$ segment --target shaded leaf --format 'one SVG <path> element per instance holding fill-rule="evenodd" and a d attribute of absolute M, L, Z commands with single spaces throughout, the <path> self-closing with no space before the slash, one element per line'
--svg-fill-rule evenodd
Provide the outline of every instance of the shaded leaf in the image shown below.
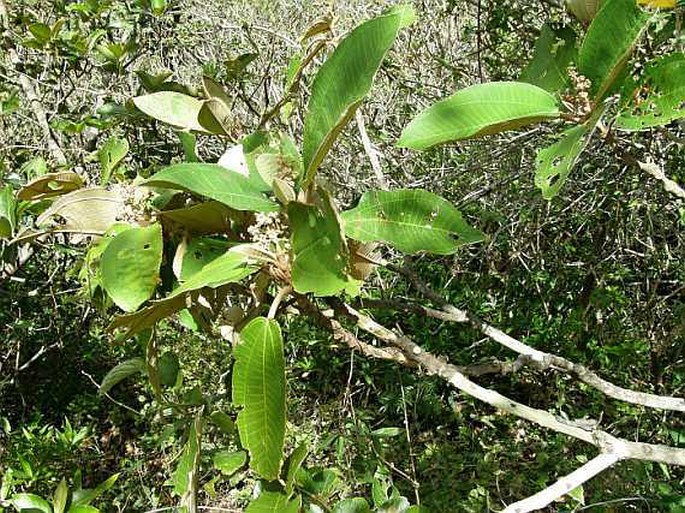
<path fill-rule="evenodd" d="M 624 66 L 649 19 L 649 15 L 639 8 L 634 0 L 604 0 L 601 8 L 591 23 L 580 49 L 578 63 L 580 73 L 591 81 L 591 90 L 597 100 L 602 99 L 611 88 L 615 80 Z"/>
<path fill-rule="evenodd" d="M 112 488 L 112 487 L 116 482 L 119 476 L 119 473 L 111 475 L 108 479 L 101 483 L 93 489 L 83 489 L 75 490 L 73 494 L 71 507 L 69 508 L 69 512 L 72 512 L 74 507 L 81 506 L 86 506 L 96 499 L 106 491 Z M 85 512 L 89 510 L 81 510 Z"/>
<path fill-rule="evenodd" d="M 107 185 L 112 173 L 126 156 L 129 150 L 129 142 L 125 139 L 114 137 L 110 137 L 100 149 L 97 153 L 101 168 L 101 185 Z"/>
<path fill-rule="evenodd" d="M 382 241 L 392 244 L 401 251 L 408 253 L 424 251 L 440 254 L 449 254 L 455 252 L 460 246 L 482 241 L 484 237 L 481 232 L 469 226 L 464 220 L 460 212 L 447 201 L 432 193 L 422 190 L 398 190 L 396 191 L 371 191 L 364 194 L 357 207 L 341 214 L 347 236 L 363 242 Z"/>
<path fill-rule="evenodd" d="M 361 498 L 352 498 L 348 499 L 344 499 L 337 503 L 333 509 L 333 513 L 371 513 L 371 509 L 369 505 L 365 499 Z"/>
<path fill-rule="evenodd" d="M 280 327 L 275 321 L 260 317 L 253 320 L 240 331 L 240 342 L 235 349 L 235 362 L 233 372 L 233 403 L 244 408 L 238 414 L 237 424 L 241 443 L 250 453 L 250 466 L 258 475 L 268 480 L 278 479 L 282 462 L 286 421 L 285 361 L 283 351 L 283 342 Z"/>
<path fill-rule="evenodd" d="M 387 52 L 394 42 L 399 30 L 413 22 L 414 13 L 411 7 L 405 5 L 392 8 L 384 14 L 360 25 L 344 38 L 318 71 L 312 84 L 310 97 L 304 123 L 303 148 L 303 157 L 305 170 L 304 180 L 305 184 L 311 183 L 317 169 L 337 136 L 352 116 L 363 99 L 368 93 L 372 85 L 373 79 Z"/>
<path fill-rule="evenodd" d="M 289 500 L 287 495 L 277 492 L 265 491 L 260 494 L 258 498 L 252 501 L 245 510 L 245 513 L 297 513 L 300 509 L 302 500 L 299 495 L 291 500 Z"/>
<path fill-rule="evenodd" d="M 492 82 L 472 86 L 459 91 L 447 99 L 438 102 L 422 112 L 405 128 L 397 144 L 398 146 L 422 150 L 438 144 L 496 133 L 516 128 L 539 121 L 558 117 L 559 111 L 556 99 L 547 91 L 531 84 L 515 82 Z"/>
<path fill-rule="evenodd" d="M 542 27 L 540 35 L 535 44 L 534 54 L 532 60 L 521 73 L 520 80 L 537 86 L 553 94 L 563 88 L 570 79 L 566 69 L 577 57 L 578 51 L 576 47 L 576 34 L 571 28 L 565 27 L 558 29 L 554 29 L 547 24 Z"/>
<path fill-rule="evenodd" d="M 339 218 L 330 199 L 325 197 L 320 206 L 308 205 L 292 201 L 286 206 L 292 234 L 292 281 L 294 289 L 299 293 L 313 293 L 319 296 L 335 295 L 343 290 L 353 293 L 358 289 L 359 282 L 350 278 L 346 271 L 348 263 L 348 252 L 341 230 Z"/>
<path fill-rule="evenodd" d="M 231 418 L 225 413 L 218 410 L 213 412 L 210 416 L 210 420 L 225 434 L 231 436 L 235 433 L 235 424 Z"/>
<path fill-rule="evenodd" d="M 183 227 L 190 233 L 199 235 L 217 233 L 231 233 L 231 217 L 236 211 L 217 201 L 209 201 L 181 209 L 165 210 L 158 213 L 162 220 L 168 220 Z"/>
<path fill-rule="evenodd" d="M 536 160 L 535 185 L 540 188 L 545 199 L 550 199 L 557 195 L 586 145 L 589 138 L 587 125 L 579 125 L 565 131 L 558 142 L 538 151 Z"/>
<path fill-rule="evenodd" d="M 171 479 L 174 493 L 181 496 L 181 506 L 187 506 L 190 501 L 194 501 L 197 488 L 197 483 L 201 451 L 201 439 L 203 423 L 202 418 L 202 409 L 200 409 L 190 427 L 188 438 L 181 457 Z"/>
<path fill-rule="evenodd" d="M 247 461 L 247 453 L 244 451 L 230 451 L 224 450 L 216 453 L 213 457 L 213 463 L 216 468 L 221 471 L 222 474 L 229 476 L 233 475 L 245 465 Z"/>
<path fill-rule="evenodd" d="M 291 454 L 286 462 L 287 466 L 287 471 L 285 479 L 285 489 L 287 494 L 290 495 L 293 491 L 296 476 L 304 461 L 308 454 L 309 450 L 307 444 L 303 443 L 296 448 Z"/>
<path fill-rule="evenodd" d="M 161 170 L 143 184 L 154 187 L 163 187 L 183 190 L 218 201 L 237 210 L 260 211 L 265 212 L 278 210 L 278 205 L 267 198 L 249 182 L 247 178 L 237 173 L 215 164 L 193 163 L 184 163 L 170 166 Z"/>
<path fill-rule="evenodd" d="M 154 224 L 148 227 L 140 228 L 136 227 L 126 230 L 114 237 L 108 245 L 102 256 L 100 265 L 103 287 L 118 307 L 127 312 L 135 310 L 153 295 L 159 281 L 159 270 L 161 265 L 163 248 L 162 230 L 160 224 Z"/>
<path fill-rule="evenodd" d="M 187 246 L 182 260 L 179 280 L 184 281 L 201 270 L 206 265 L 222 255 L 232 246 L 237 245 L 224 240 L 201 237 L 191 239 Z"/>
<path fill-rule="evenodd" d="M 123 205 L 123 201 L 117 193 L 100 188 L 90 188 L 86 189 L 80 189 L 64 195 L 57 198 L 51 206 L 37 218 L 36 224 L 41 227 L 45 226 L 51 221 L 61 221 L 58 225 L 54 227 L 54 231 L 66 231 L 97 234 L 103 234 L 115 223 Z"/>
<path fill-rule="evenodd" d="M 13 236 L 16 225 L 17 217 L 17 203 L 11 186 L 7 185 L 4 189 L 0 190 L 0 238 L 10 238 Z"/>
<path fill-rule="evenodd" d="M 628 130 L 639 130 L 667 124 L 677 119 L 685 117 L 685 56 L 681 53 L 676 53 L 659 58 L 648 65 L 644 74 L 644 78 L 635 88 L 630 91 L 631 101 L 627 109 L 620 113 L 616 121 L 616 126 Z"/>
<path fill-rule="evenodd" d="M 83 181 L 77 173 L 69 171 L 60 172 L 45 174 L 33 180 L 20 189 L 17 195 L 17 199 L 22 200 L 37 200 L 60 195 L 79 189 L 83 186 Z"/>
<path fill-rule="evenodd" d="M 159 366 L 158 364 L 160 385 L 166 387 L 172 387 L 176 384 L 180 369 L 180 366 L 178 358 L 173 352 L 165 352 L 159 359 Z"/>
<path fill-rule="evenodd" d="M 128 378 L 137 374 L 145 374 L 147 369 L 145 359 L 136 357 L 120 363 L 110 370 L 103 379 L 100 385 L 99 393 L 103 395 L 108 393 L 115 385 Z"/>

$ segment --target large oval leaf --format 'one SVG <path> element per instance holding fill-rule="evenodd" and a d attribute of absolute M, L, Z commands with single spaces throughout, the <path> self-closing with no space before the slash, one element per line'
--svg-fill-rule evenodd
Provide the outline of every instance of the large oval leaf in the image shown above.
<path fill-rule="evenodd" d="M 320 207 L 293 202 L 289 203 L 287 209 L 292 235 L 292 252 L 293 256 L 292 273 L 293 288 L 300 293 L 313 293 L 319 296 L 327 296 L 336 294 L 344 290 L 354 293 L 360 284 L 349 277 L 346 272 L 348 259 L 346 246 L 341 231 L 339 218 L 329 199 L 325 198 Z"/>
<path fill-rule="evenodd" d="M 152 296 L 159 280 L 159 269 L 161 264 L 163 244 L 161 227 L 158 223 L 148 227 L 128 229 L 118 235 L 109 243 L 102 256 L 101 267 L 102 285 L 117 306 L 126 311 L 134 311 Z"/>
<path fill-rule="evenodd" d="M 626 110 L 619 115 L 616 121 L 616 126 L 628 130 L 641 130 L 666 124 L 674 120 L 685 117 L 685 56 L 681 53 L 675 53 L 658 59 L 646 68 L 644 80 L 630 91 L 631 103 Z"/>
<path fill-rule="evenodd" d="M 338 134 L 353 115 L 356 109 L 371 88 L 374 76 L 379 68 L 385 55 L 393 43 L 399 30 L 413 21 L 415 15 L 410 6 L 397 6 L 386 13 L 362 24 L 345 37 L 319 70 L 312 84 L 312 91 L 306 113 L 303 140 L 303 157 L 305 169 L 305 183 L 310 183 L 316 171 Z"/>
<path fill-rule="evenodd" d="M 58 219 L 60 223 L 55 225 L 52 231 L 61 231 L 94 234 L 104 234 L 116 221 L 122 210 L 124 202 L 120 195 L 115 192 L 100 188 L 88 188 L 74 191 L 57 198 L 51 206 L 37 218 L 36 225 L 40 227 L 47 226 L 50 222 Z"/>
<path fill-rule="evenodd" d="M 483 234 L 467 224 L 458 210 L 448 202 L 436 195 L 424 190 L 399 190 L 395 191 L 372 191 L 365 193 L 356 208 L 342 213 L 346 236 L 363 242 L 382 241 L 389 243 L 406 253 L 414 253 L 418 251 L 427 251 L 439 254 L 449 254 L 455 252 L 462 245 L 483 241 Z"/>
<path fill-rule="evenodd" d="M 202 110 L 206 102 L 176 91 L 161 91 L 150 94 L 133 98 L 133 102 L 137 108 L 149 116 L 168 124 L 187 130 L 216 134 L 224 133 L 223 129 L 216 119 L 206 115 L 206 109 Z"/>
<path fill-rule="evenodd" d="M 421 113 L 405 128 L 397 145 L 403 147 L 422 150 L 438 144 L 501 132 L 505 130 L 517 128 L 537 121 L 555 118 L 560 114 L 556 98 L 546 91 L 531 84 L 515 82 L 492 82 L 472 86 L 462 90 L 448 98 L 438 102 Z"/>
<path fill-rule="evenodd" d="M 285 361 L 283 353 L 283 342 L 280 327 L 275 321 L 261 317 L 253 320 L 240 331 L 240 342 L 234 351 L 236 360 L 233 372 L 233 400 L 236 405 L 244 407 L 238 414 L 237 423 L 241 443 L 250 453 L 250 467 L 266 480 L 274 480 L 278 478 L 282 463 L 286 421 Z"/>
<path fill-rule="evenodd" d="M 172 188 L 183 190 L 218 201 L 236 210 L 265 212 L 278 210 L 278 205 L 267 198 L 242 175 L 215 164 L 193 163 L 183 163 L 170 166 L 161 170 L 145 182 L 147 186 Z"/>
<path fill-rule="evenodd" d="M 601 100 L 610 89 L 626 62 L 649 19 L 649 15 L 641 10 L 634 0 L 604 0 L 601 8 L 593 20 L 589 28 L 580 50 L 578 63 L 580 73 L 591 81 L 591 89 L 596 99 Z"/>

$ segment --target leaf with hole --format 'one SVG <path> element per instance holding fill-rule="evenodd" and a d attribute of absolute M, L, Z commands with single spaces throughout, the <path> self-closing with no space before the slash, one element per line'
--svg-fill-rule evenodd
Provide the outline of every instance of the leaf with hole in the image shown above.
<path fill-rule="evenodd" d="M 591 90 L 596 100 L 601 100 L 612 88 L 617 78 L 627 62 L 634 47 L 646 26 L 650 16 L 639 8 L 634 0 L 604 0 L 602 6 L 589 27 L 580 49 L 578 61 L 579 72 L 591 81 Z"/>
<path fill-rule="evenodd" d="M 176 468 L 172 475 L 171 481 L 173 485 L 173 492 L 181 497 L 181 506 L 186 506 L 190 500 L 194 502 L 194 496 L 197 492 L 197 475 L 199 468 L 201 453 L 201 438 L 203 425 L 202 412 L 201 408 L 190 426 L 188 438 Z"/>
<path fill-rule="evenodd" d="M 135 310 L 153 295 L 159 281 L 159 270 L 162 262 L 163 242 L 161 225 L 154 224 L 147 227 L 137 227 L 126 230 L 119 234 L 107 245 L 100 262 L 101 267 L 102 285 L 117 306 L 128 312 Z"/>
<path fill-rule="evenodd" d="M 557 118 L 560 113 L 556 98 L 543 89 L 528 83 L 514 82 L 492 82 L 471 86 L 459 91 L 447 99 L 441 100 L 419 114 L 404 130 L 397 145 L 403 147 L 419 150 L 423 150 L 439 144 L 492 134 L 521 127 L 539 121 Z"/>
<path fill-rule="evenodd" d="M 590 128 L 586 125 L 579 125 L 565 131 L 557 142 L 543 149 L 539 150 L 536 158 L 535 185 L 541 189 L 542 194 L 545 199 L 550 199 L 557 195 L 568 177 L 589 139 L 588 134 Z"/>
<path fill-rule="evenodd" d="M 557 29 L 553 28 L 548 24 L 544 24 L 535 45 L 533 58 L 521 73 L 520 81 L 529 83 L 539 87 L 551 93 L 555 93 L 564 88 L 569 79 L 567 69 L 571 63 L 576 60 L 578 52 L 576 45 L 576 34 L 570 27 L 564 27 Z"/>
<path fill-rule="evenodd" d="M 475 243 L 484 240 L 483 234 L 466 223 L 458 210 L 447 201 L 432 193 L 422 190 L 397 190 L 395 191 L 371 191 L 364 194 L 356 208 L 341 213 L 345 234 L 350 238 L 364 242 L 381 241 L 389 243 L 405 253 L 415 253 L 419 251 L 426 251 L 438 254 L 451 254 L 463 245 Z"/>
<path fill-rule="evenodd" d="M 146 373 L 146 363 L 144 359 L 136 357 L 125 361 L 118 364 L 107 373 L 100 384 L 99 393 L 103 395 L 107 394 L 113 387 L 122 381 L 137 374 L 142 374 Z"/>
<path fill-rule="evenodd" d="M 215 164 L 195 163 L 184 163 L 170 166 L 163 169 L 144 182 L 144 185 L 152 187 L 161 187 L 184 190 L 222 203 L 237 210 L 257 211 L 266 212 L 278 210 L 278 205 L 266 197 L 263 193 L 253 186 L 246 177 Z"/>
<path fill-rule="evenodd" d="M 344 290 L 352 294 L 357 291 L 360 283 L 349 276 L 347 272 L 348 258 L 348 250 L 341 229 L 339 217 L 330 199 L 326 197 L 317 206 L 291 202 L 286 206 L 292 234 L 291 240 L 292 252 L 292 281 L 294 289 L 299 293 L 313 293 L 318 296 L 327 296 L 334 295 Z"/>
<path fill-rule="evenodd" d="M 233 403 L 242 408 L 238 415 L 237 423 L 241 444 L 250 452 L 250 466 L 261 477 L 268 480 L 276 480 L 279 475 L 283 457 L 286 416 L 286 404 L 285 363 L 283 343 L 280 327 L 275 321 L 260 317 L 253 320 L 240 331 L 240 342 L 235 349 L 235 362 L 233 372 Z"/>
<path fill-rule="evenodd" d="M 17 199 L 22 200 L 38 200 L 65 194 L 81 188 L 84 184 L 83 180 L 77 173 L 69 171 L 60 172 L 45 174 L 27 183 L 17 194 Z"/>
<path fill-rule="evenodd" d="M 371 88 L 373 80 L 386 54 L 394 42 L 400 29 L 411 24 L 414 19 L 414 10 L 406 4 L 395 7 L 378 17 L 361 24 L 343 39 L 331 55 L 324 63 L 316 75 L 311 88 L 311 94 L 305 115 L 303 141 L 304 184 L 312 183 L 316 171 L 338 135 L 350 119 Z"/>
<path fill-rule="evenodd" d="M 672 121 L 685 117 L 685 56 L 681 53 L 675 53 L 660 58 L 647 65 L 643 79 L 629 91 L 627 108 L 621 112 L 616 120 L 616 126 L 626 130 L 641 130 L 668 124 Z"/>

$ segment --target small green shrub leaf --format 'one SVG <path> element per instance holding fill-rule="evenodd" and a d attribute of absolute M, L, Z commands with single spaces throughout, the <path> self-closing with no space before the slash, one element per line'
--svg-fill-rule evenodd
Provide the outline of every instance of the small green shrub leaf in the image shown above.
<path fill-rule="evenodd" d="M 299 513 L 301 506 L 301 496 L 297 496 L 291 500 L 284 493 L 265 491 L 260 494 L 258 498 L 252 501 L 246 509 L 244 513 Z"/>
<path fill-rule="evenodd" d="M 579 54 L 578 65 L 580 73 L 591 81 L 591 90 L 597 100 L 601 100 L 611 88 L 627 61 L 634 47 L 649 19 L 649 14 L 642 11 L 634 0 L 604 0 L 601 8 L 593 20 L 584 39 Z"/>
<path fill-rule="evenodd" d="M 90 505 L 74 505 L 69 508 L 68 513 L 100 513 L 100 509 Z"/>
<path fill-rule="evenodd" d="M 97 154 L 101 168 L 101 185 L 107 185 L 112 173 L 126 156 L 129 150 L 129 144 L 126 139 L 115 137 L 110 137 L 98 151 Z"/>
<path fill-rule="evenodd" d="M 348 263 L 348 251 L 341 230 L 339 217 L 330 199 L 326 196 L 319 207 L 295 202 L 288 203 L 287 209 L 292 235 L 292 252 L 293 256 L 292 273 L 293 288 L 300 293 L 313 293 L 318 296 L 334 295 L 344 290 L 353 293 L 358 289 L 359 283 L 349 277 L 346 271 Z"/>
<path fill-rule="evenodd" d="M 364 242 L 381 241 L 389 243 L 406 253 L 426 251 L 438 254 L 452 254 L 461 246 L 482 241 L 484 237 L 482 233 L 467 224 L 458 210 L 447 201 L 432 193 L 422 190 L 397 190 L 395 191 L 372 191 L 364 193 L 357 207 L 341 214 L 346 235 L 353 239 Z"/>
<path fill-rule="evenodd" d="M 235 349 L 235 363 L 233 371 L 233 400 L 236 405 L 244 408 L 238 413 L 237 423 L 241 444 L 250 452 L 250 466 L 261 477 L 268 480 L 278 479 L 283 458 L 286 416 L 285 361 L 283 343 L 280 327 L 275 321 L 260 317 L 253 320 L 240 331 L 241 341 Z"/>
<path fill-rule="evenodd" d="M 337 136 L 352 116 L 371 88 L 373 79 L 387 52 L 394 42 L 399 30 L 412 22 L 414 17 L 413 9 L 407 5 L 394 7 L 382 15 L 360 25 L 344 38 L 319 70 L 312 84 L 312 90 L 305 117 L 303 141 L 303 157 L 305 170 L 304 183 L 311 183 L 317 169 Z"/>
<path fill-rule="evenodd" d="M 234 474 L 244 466 L 247 461 L 247 453 L 244 451 L 218 451 L 213 457 L 214 467 L 221 471 L 221 473 L 227 476 L 230 476 Z"/>
<path fill-rule="evenodd" d="M 9 502 L 20 512 L 35 511 L 43 513 L 52 513 L 52 508 L 48 502 L 39 496 L 33 494 L 23 493 L 19 494 L 13 495 Z"/>
<path fill-rule="evenodd" d="M 538 121 L 559 117 L 559 109 L 555 97 L 543 89 L 528 83 L 512 82 L 492 82 L 471 86 L 459 91 L 450 97 L 436 103 L 419 114 L 404 130 L 397 145 L 401 147 L 423 150 L 438 144 L 491 134 L 517 128 Z"/>
<path fill-rule="evenodd" d="M 278 205 L 264 196 L 262 192 L 255 188 L 245 176 L 215 164 L 195 163 L 184 163 L 170 166 L 161 170 L 145 182 L 145 186 L 158 187 L 163 187 L 183 190 L 218 201 L 236 210 L 268 212 L 278 210 Z"/>
<path fill-rule="evenodd" d="M 53 513 L 64 513 L 68 499 L 69 492 L 67 484 L 65 479 L 63 478 L 60 482 L 56 489 L 54 493 L 53 500 Z"/>
<path fill-rule="evenodd" d="M 191 96 L 175 91 L 161 91 L 133 98 L 133 102 L 138 109 L 153 118 L 163 122 L 182 129 L 208 133 L 223 133 L 223 130 L 215 120 L 208 126 L 202 123 L 200 114 L 203 109 L 205 102 Z"/>
<path fill-rule="evenodd" d="M 626 130 L 641 130 L 664 125 L 681 118 L 685 117 L 685 56 L 681 52 L 662 57 L 648 65 L 642 81 L 629 91 L 630 105 L 617 117 L 616 126 Z M 645 98 L 643 92 L 648 92 Z"/>
<path fill-rule="evenodd" d="M 532 59 L 521 74 L 520 80 L 537 86 L 551 93 L 556 93 L 565 86 L 569 79 L 567 68 L 577 57 L 578 51 L 576 47 L 576 34 L 570 27 L 564 27 L 556 30 L 546 23 L 542 28 L 540 35 L 535 44 L 534 54 Z"/>
<path fill-rule="evenodd" d="M 102 256 L 101 264 L 102 286 L 118 307 L 127 312 L 135 310 L 153 295 L 159 280 L 159 271 L 162 260 L 163 241 L 161 225 L 154 224 L 147 227 L 137 227 L 126 230 L 114 237 L 108 245 Z"/>
<path fill-rule="evenodd" d="M 69 511 L 71 513 L 75 507 L 84 506 L 88 506 L 92 501 L 96 499 L 106 491 L 112 488 L 118 479 L 119 475 L 118 473 L 111 476 L 93 489 L 80 489 L 73 492 L 72 502 Z M 81 510 L 87 512 L 90 510 Z"/>
<path fill-rule="evenodd" d="M 351 498 L 342 500 L 336 504 L 333 510 L 333 513 L 371 513 L 371 509 L 368 503 L 365 499 L 361 498 Z"/>
<path fill-rule="evenodd" d="M 13 190 L 11 186 L 8 185 L 0 191 L 0 238 L 11 238 L 13 235 L 15 230 L 17 218 L 17 202 L 14 196 Z"/>
<path fill-rule="evenodd" d="M 291 494 L 293 490 L 297 473 L 302 466 L 303 463 L 308 454 L 308 447 L 306 443 L 303 443 L 294 450 L 289 457 L 287 463 L 287 471 L 285 481 L 285 485 L 286 493 Z"/>
<path fill-rule="evenodd" d="M 100 385 L 99 393 L 103 395 L 108 393 L 113 387 L 122 381 L 137 374 L 142 374 L 146 373 L 147 367 L 145 359 L 136 357 L 120 363 L 110 370 L 103 379 Z"/>

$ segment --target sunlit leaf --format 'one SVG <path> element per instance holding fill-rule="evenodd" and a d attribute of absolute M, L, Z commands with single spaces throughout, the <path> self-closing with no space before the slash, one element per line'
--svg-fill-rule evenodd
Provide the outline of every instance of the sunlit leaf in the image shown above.
<path fill-rule="evenodd" d="M 555 97 L 543 89 L 531 84 L 515 82 L 492 82 L 472 86 L 459 91 L 450 97 L 436 103 L 418 115 L 404 130 L 397 145 L 403 147 L 422 150 L 438 144 L 491 134 L 513 129 L 542 120 L 559 117 L 559 109 Z"/>
<path fill-rule="evenodd" d="M 235 243 L 230 243 L 224 240 L 205 237 L 196 237 L 189 242 L 182 260 L 179 281 L 185 281 L 193 275 L 202 270 L 203 267 L 224 254 L 230 247 L 235 245 Z"/>
<path fill-rule="evenodd" d="M 569 129 L 563 133 L 559 141 L 545 148 L 538 151 L 536 162 L 535 185 L 540 188 L 545 199 L 550 199 L 557 195 L 587 143 L 588 126 L 580 125 Z"/>
<path fill-rule="evenodd" d="M 112 173 L 126 156 L 129 150 L 129 145 L 126 139 L 115 137 L 110 137 L 100 149 L 97 153 L 101 168 L 101 185 L 106 185 L 107 184 Z"/>
<path fill-rule="evenodd" d="M 610 89 L 626 62 L 649 19 L 649 15 L 641 10 L 634 0 L 604 0 L 601 8 L 591 23 L 581 47 L 578 62 L 579 72 L 591 81 L 591 89 L 596 99 L 602 99 Z"/>
<path fill-rule="evenodd" d="M 123 206 L 123 200 L 116 192 L 98 188 L 89 188 L 87 189 L 80 189 L 64 195 L 57 198 L 51 206 L 37 218 L 36 223 L 39 227 L 47 226 L 51 221 L 58 222 L 53 227 L 53 231 L 61 231 L 100 234 L 105 233 L 117 220 Z"/>
<path fill-rule="evenodd" d="M 10 503 L 20 512 L 26 512 L 28 511 L 44 513 L 52 513 L 52 508 L 48 502 L 39 496 L 34 494 L 20 493 L 12 496 Z"/>
<path fill-rule="evenodd" d="M 348 499 L 344 499 L 337 503 L 333 509 L 333 513 L 371 513 L 371 509 L 368 503 L 365 499 L 361 498 L 352 498 Z"/>
<path fill-rule="evenodd" d="M 340 220 L 330 199 L 326 197 L 319 206 L 310 205 L 294 202 L 288 204 L 287 209 L 292 235 L 292 281 L 294 289 L 300 293 L 313 293 L 319 296 L 335 295 L 343 290 L 353 293 L 358 287 L 359 283 L 347 275 L 348 255 L 346 244 L 341 232 Z"/>
<path fill-rule="evenodd" d="M 521 74 L 520 80 L 537 86 L 553 94 L 563 88 L 570 79 L 566 68 L 576 59 L 578 51 L 576 47 L 576 34 L 570 27 L 564 27 L 556 30 L 546 23 L 542 28 L 539 38 L 536 42 L 533 57 Z"/>
<path fill-rule="evenodd" d="M 54 493 L 53 500 L 53 513 L 64 513 L 68 499 L 69 492 L 67 484 L 65 479 L 63 478 L 60 482 L 56 489 Z"/>
<path fill-rule="evenodd" d="M 245 513 L 299 513 L 302 500 L 300 495 L 290 500 L 287 495 L 277 492 L 265 491 L 260 494 L 258 498 L 252 501 L 245 510 Z"/>
<path fill-rule="evenodd" d="M 200 113 L 204 104 L 204 101 L 176 91 L 160 91 L 154 93 L 133 98 L 133 102 L 137 108 L 149 116 L 163 122 L 183 129 L 209 133 L 223 133 L 222 129 L 215 126 L 204 126 L 200 119 Z"/>
<path fill-rule="evenodd" d="M 312 84 L 310 99 L 306 111 L 303 140 L 304 182 L 310 184 L 317 169 L 337 136 L 352 116 L 363 99 L 368 93 L 372 85 L 373 79 L 387 52 L 394 42 L 399 30 L 413 22 L 414 12 L 410 6 L 396 6 L 382 15 L 360 25 L 343 39 L 318 72 Z"/>
<path fill-rule="evenodd" d="M 237 421 L 241 444 L 250 452 L 250 467 L 266 480 L 274 480 L 278 478 L 283 458 L 283 452 L 286 420 L 285 413 L 286 402 L 284 349 L 280 327 L 275 321 L 260 317 L 253 320 L 240 331 L 240 342 L 235 349 L 235 363 L 233 371 L 233 400 L 236 406 L 242 406 Z"/>
<path fill-rule="evenodd" d="M 109 477 L 109 478 L 98 485 L 93 489 L 80 489 L 73 492 L 71 507 L 69 508 L 69 512 L 71 512 L 75 506 L 86 506 L 105 492 L 112 488 L 118 479 L 120 474 L 116 473 Z"/>
<path fill-rule="evenodd" d="M 22 200 L 37 200 L 65 194 L 81 188 L 84 183 L 82 179 L 77 173 L 69 171 L 52 173 L 42 175 L 28 183 L 18 192 L 17 199 Z"/>
<path fill-rule="evenodd" d="M 160 224 L 154 224 L 147 227 L 137 227 L 126 230 L 116 236 L 108 245 L 101 258 L 101 264 L 102 285 L 117 306 L 128 312 L 135 310 L 153 295 L 159 280 L 159 271 L 162 260 L 163 245 L 162 230 Z"/>
<path fill-rule="evenodd" d="M 398 190 L 396 191 L 371 191 L 364 194 L 357 207 L 341 214 L 346 236 L 364 242 L 381 241 L 390 243 L 402 252 L 411 253 L 426 251 L 439 254 L 449 254 L 455 252 L 460 246 L 484 240 L 482 233 L 467 224 L 458 210 L 447 201 L 432 193 L 422 190 Z"/>
<path fill-rule="evenodd" d="M 112 388 L 122 381 L 137 374 L 144 374 L 146 371 L 146 364 L 144 359 L 136 357 L 125 361 L 118 364 L 107 373 L 100 384 L 99 393 L 104 395 L 108 393 Z"/>
<path fill-rule="evenodd" d="M 13 236 L 16 225 L 17 217 L 17 203 L 11 186 L 8 185 L 0 191 L 0 238 L 10 238 Z"/>
<path fill-rule="evenodd" d="M 274 211 L 278 209 L 278 205 L 267 198 L 257 189 L 250 182 L 246 177 L 215 164 L 193 163 L 184 163 L 170 166 L 163 169 L 144 182 L 146 186 L 171 188 L 183 190 L 218 201 L 237 210 L 262 211 Z"/>

